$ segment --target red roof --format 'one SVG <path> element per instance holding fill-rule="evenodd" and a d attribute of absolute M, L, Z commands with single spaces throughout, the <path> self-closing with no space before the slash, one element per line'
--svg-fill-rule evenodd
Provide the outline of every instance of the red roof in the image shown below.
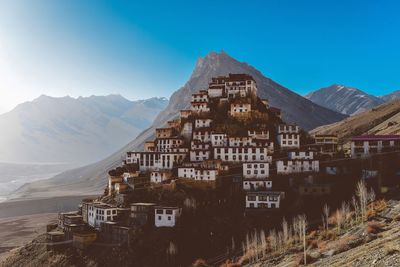
<path fill-rule="evenodd" d="M 352 138 L 353 141 L 371 141 L 388 140 L 400 140 L 400 135 L 360 135 L 362 136 L 357 136 Z"/>

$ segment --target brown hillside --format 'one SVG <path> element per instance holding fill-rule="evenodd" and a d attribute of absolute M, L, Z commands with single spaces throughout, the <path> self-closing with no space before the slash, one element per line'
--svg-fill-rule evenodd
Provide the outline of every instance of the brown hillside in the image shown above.
<path fill-rule="evenodd" d="M 400 100 L 396 100 L 391 102 L 381 105 L 370 110 L 347 118 L 339 122 L 318 127 L 309 132 L 312 134 L 336 134 L 343 140 L 344 140 L 352 136 L 364 134 L 400 134 Z"/>

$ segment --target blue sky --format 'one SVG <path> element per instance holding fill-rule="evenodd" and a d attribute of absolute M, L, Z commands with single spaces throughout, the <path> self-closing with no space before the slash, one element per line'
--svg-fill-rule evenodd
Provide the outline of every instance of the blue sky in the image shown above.
<path fill-rule="evenodd" d="M 52 0 L 0 0 L 0 110 L 8 110 L 20 102 L 31 100 L 42 94 L 57 96 L 85 96 L 118 93 L 130 99 L 140 99 L 155 96 L 169 96 L 188 79 L 198 57 L 213 51 L 223 50 L 240 61 L 246 61 L 279 83 L 301 94 L 335 83 L 356 87 L 376 95 L 382 95 L 400 88 L 400 77 L 398 73 L 400 58 L 400 4 L 395 1 L 293 1 L 150 1 Z"/>

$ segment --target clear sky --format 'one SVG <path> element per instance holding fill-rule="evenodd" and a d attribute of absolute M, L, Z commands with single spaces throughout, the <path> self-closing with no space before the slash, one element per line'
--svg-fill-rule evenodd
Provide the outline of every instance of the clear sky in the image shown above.
<path fill-rule="evenodd" d="M 21 102 L 34 99 L 42 94 L 54 96 L 82 96 L 118 93 L 130 99 L 140 99 L 155 96 L 168 96 L 187 81 L 198 57 L 213 51 L 223 50 L 240 61 L 246 61 L 274 80 L 301 94 L 335 83 L 356 87 L 375 95 L 381 95 L 400 88 L 399 64 L 400 60 L 400 2 L 371 0 L 353 1 L 306 1 L 268 0 L 256 1 L 136 1 L 66 0 L 0 0 L 0 110 L 8 110 Z"/>

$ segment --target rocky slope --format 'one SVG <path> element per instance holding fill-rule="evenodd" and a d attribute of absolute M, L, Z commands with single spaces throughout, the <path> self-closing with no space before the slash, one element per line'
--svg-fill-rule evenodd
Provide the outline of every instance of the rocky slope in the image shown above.
<path fill-rule="evenodd" d="M 337 134 L 340 138 L 345 139 L 355 135 L 368 134 L 400 134 L 400 100 L 394 100 L 394 101 L 378 106 L 368 111 L 347 118 L 339 122 L 318 127 L 310 132 L 312 134 Z"/>
<path fill-rule="evenodd" d="M 124 158 L 127 151 L 142 149 L 144 142 L 153 137 L 154 129 L 163 125 L 169 120 L 176 117 L 181 109 L 189 108 L 191 94 L 199 89 L 206 88 L 211 77 L 231 73 L 246 73 L 251 75 L 255 78 L 258 88 L 258 95 L 262 98 L 268 98 L 271 105 L 282 109 L 283 116 L 285 121 L 298 124 L 305 129 L 311 129 L 317 126 L 337 121 L 342 119 L 346 116 L 335 112 L 317 105 L 297 94 L 287 89 L 261 74 L 259 71 L 245 63 L 239 62 L 223 52 L 219 53 L 211 52 L 204 58 L 200 58 L 188 82 L 171 96 L 170 101 L 166 109 L 161 112 L 156 118 L 152 126 L 143 132 L 134 140 L 118 151 L 102 161 L 80 168 L 68 171 L 56 176 L 51 179 L 28 184 L 20 188 L 14 195 L 14 197 L 36 197 L 51 196 L 55 193 L 59 194 L 82 194 L 87 195 L 103 191 L 107 171 L 120 164 Z"/>
<path fill-rule="evenodd" d="M 349 115 L 353 115 L 370 109 L 374 107 L 384 103 L 386 98 L 379 98 L 368 94 L 358 89 L 341 85 L 335 84 L 328 87 L 322 88 L 306 95 L 305 98 L 306 98 L 319 105 L 341 113 Z"/>
<path fill-rule="evenodd" d="M 397 200 L 392 200 L 387 203 L 387 207 L 363 225 L 354 226 L 341 235 L 329 240 L 319 240 L 319 242 L 310 242 L 308 249 L 308 262 L 307 266 L 330 266 L 334 267 L 345 266 L 400 266 L 400 224 L 399 220 L 400 216 L 400 202 Z M 301 265 L 302 259 L 301 249 L 297 251 L 292 251 L 280 257 L 270 257 L 266 260 L 262 260 L 248 266 L 270 267 L 297 266 Z"/>
<path fill-rule="evenodd" d="M 166 106 L 168 102 L 165 98 L 154 98 L 136 101 L 130 101 L 119 95 L 97 96 L 73 98 L 69 97 L 51 97 L 43 95 L 32 101 L 21 104 L 11 111 L 0 116 L 0 128 L 2 132 L 0 136 L 0 161 L 11 162 L 62 162 L 81 165 L 100 160 L 109 155 L 128 142 L 151 124 L 156 114 Z"/>
<path fill-rule="evenodd" d="M 380 97 L 380 98 L 386 102 L 392 101 L 396 99 L 399 99 L 400 97 L 400 90 L 397 90 L 391 93 Z"/>

